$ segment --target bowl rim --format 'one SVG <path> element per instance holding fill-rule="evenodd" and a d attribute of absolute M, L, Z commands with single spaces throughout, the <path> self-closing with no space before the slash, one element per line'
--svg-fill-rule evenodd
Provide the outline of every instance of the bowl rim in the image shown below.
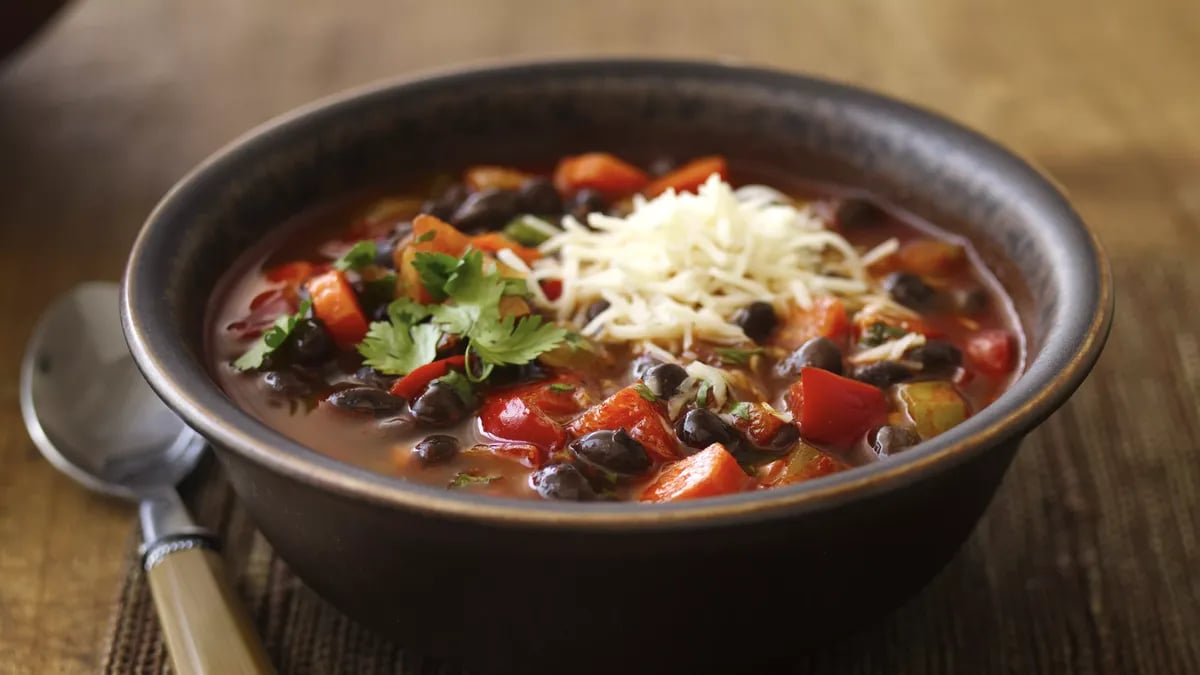
<path fill-rule="evenodd" d="M 1041 168 L 983 134 L 940 114 L 897 98 L 822 77 L 727 59 L 715 60 L 608 57 L 479 61 L 380 80 L 322 97 L 256 125 L 209 156 L 177 182 L 156 205 L 136 237 L 124 273 L 121 292 L 122 326 L 134 360 L 156 393 L 190 425 L 211 441 L 273 472 L 341 496 L 433 517 L 482 522 L 492 526 L 532 528 L 543 530 L 675 530 L 792 516 L 879 494 L 928 478 L 1007 441 L 1016 441 L 1057 409 L 1085 379 L 1108 338 L 1114 309 L 1112 272 L 1098 237 L 1070 205 L 1058 183 Z M 579 504 L 456 493 L 362 468 L 320 453 L 274 430 L 232 402 L 207 372 L 201 378 L 179 366 L 190 357 L 157 317 L 140 310 L 135 299 L 154 283 L 140 273 L 154 237 L 165 227 L 188 192 L 237 158 L 312 116 L 335 115 L 340 107 L 410 87 L 492 77 L 549 74 L 564 70 L 612 72 L 614 68 L 644 75 L 659 71 L 725 79 L 752 79 L 817 86 L 832 94 L 853 98 L 907 118 L 936 133 L 961 135 L 974 144 L 974 150 L 1007 162 L 1072 215 L 1061 224 L 1081 230 L 1087 245 L 1079 260 L 1082 272 L 1097 277 L 1091 300 L 1095 308 L 1082 333 L 1052 335 L 1014 383 L 1001 396 L 962 425 L 893 458 L 791 486 L 667 504 L 624 502 Z M 1031 382 L 1029 369 L 1043 359 L 1052 359 L 1054 368 Z"/>

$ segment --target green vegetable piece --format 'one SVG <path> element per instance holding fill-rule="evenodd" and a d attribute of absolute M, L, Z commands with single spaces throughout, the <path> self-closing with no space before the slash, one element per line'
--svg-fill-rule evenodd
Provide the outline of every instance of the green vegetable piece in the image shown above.
<path fill-rule="evenodd" d="M 859 345 L 863 347 L 874 347 L 890 340 L 902 337 L 907 333 L 904 329 L 880 322 L 875 322 L 869 326 L 860 339 Z"/>
<path fill-rule="evenodd" d="M 252 370 L 261 367 L 266 356 L 272 353 L 284 344 L 297 324 L 304 318 L 311 308 L 311 302 L 305 298 L 299 305 L 296 313 L 278 317 L 270 328 L 263 333 L 255 344 L 233 363 L 235 368 L 242 371 Z"/>
<path fill-rule="evenodd" d="M 548 386 L 548 390 L 559 393 L 572 391 L 576 388 L 574 385 L 567 383 L 555 383 Z"/>
<path fill-rule="evenodd" d="M 445 375 L 436 380 L 450 386 L 464 403 L 469 407 L 474 407 L 475 401 L 475 396 L 472 384 L 468 378 L 455 370 L 451 370 Z"/>
<path fill-rule="evenodd" d="M 739 402 L 732 405 L 728 410 L 729 414 L 744 420 L 749 420 L 751 413 L 751 405 L 747 402 Z"/>
<path fill-rule="evenodd" d="M 747 349 L 727 348 L 721 348 L 716 350 L 718 356 L 725 365 L 747 365 L 752 356 L 763 352 L 762 348 Z"/>
<path fill-rule="evenodd" d="M 505 226 L 502 233 L 510 239 L 524 246 L 531 247 L 539 246 L 560 231 L 550 223 L 540 218 L 527 214 L 516 217 Z"/>
<path fill-rule="evenodd" d="M 653 403 L 659 401 L 658 396 L 653 393 L 644 383 L 637 383 L 633 387 L 639 395 L 645 400 Z"/>
<path fill-rule="evenodd" d="M 709 393 L 713 385 L 707 380 L 702 380 L 699 385 L 696 397 L 696 405 L 702 408 L 707 407 L 709 399 Z"/>
<path fill-rule="evenodd" d="M 343 271 L 360 269 L 373 263 L 377 255 L 377 247 L 375 242 L 371 240 L 364 240 L 358 242 L 341 257 L 334 261 L 333 266 L 337 269 Z"/>
<path fill-rule="evenodd" d="M 481 475 L 468 472 L 459 472 L 452 478 L 447 487 L 453 489 L 467 487 L 477 485 L 486 485 L 502 478 L 498 475 Z"/>
<path fill-rule="evenodd" d="M 968 415 L 967 404 L 951 382 L 944 381 L 925 381 L 898 385 L 897 394 L 908 416 L 914 423 L 921 438 L 926 440 L 944 432 L 965 420 Z"/>

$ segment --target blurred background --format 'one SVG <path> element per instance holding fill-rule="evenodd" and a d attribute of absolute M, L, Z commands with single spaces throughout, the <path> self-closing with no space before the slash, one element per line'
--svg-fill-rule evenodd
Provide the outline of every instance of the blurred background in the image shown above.
<path fill-rule="evenodd" d="M 1198 276 L 1139 277 L 1138 270 L 1191 269 L 1200 246 L 1200 8 L 1197 0 L 1101 1 L 926 0 L 752 1 L 359 0 L 74 0 L 0 66 L 0 434 L 0 672 L 91 672 L 96 666 L 126 559 L 133 523 L 128 508 L 87 494 L 45 465 L 25 436 L 16 407 L 19 357 L 36 315 L 54 295 L 85 279 L 118 279 L 132 238 L 157 199 L 194 164 L 243 131 L 299 104 L 364 82 L 494 59 L 597 55 L 642 55 L 719 58 L 802 71 L 866 86 L 933 109 L 982 131 L 1021 152 L 1058 179 L 1113 254 L 1121 282 L 1156 284 L 1154 293 L 1175 294 Z M 1117 498 L 1128 476 L 1092 473 L 1083 447 L 1060 453 L 1061 427 L 1050 426 L 1031 437 L 998 500 L 1031 493 L 1016 513 L 986 519 L 959 563 L 938 584 L 1009 589 L 1022 597 L 1053 586 L 1068 595 L 1052 607 L 1001 602 L 979 636 L 969 623 L 946 629 L 957 646 L 1025 639 L 1028 625 L 1066 627 L 1065 647 L 1036 647 L 1086 672 L 1157 660 L 1179 645 L 1188 625 L 1125 613 L 1119 599 L 1137 567 L 1096 568 L 1108 543 L 1143 538 L 1160 566 L 1144 592 L 1161 599 L 1200 597 L 1188 560 L 1197 561 L 1194 517 L 1164 501 L 1136 504 Z M 1158 496 L 1176 493 L 1195 465 L 1196 428 L 1169 439 L 1120 412 L 1104 440 Z M 1155 377 L 1170 375 L 1200 398 L 1200 347 L 1194 327 L 1162 343 L 1144 344 L 1132 323 L 1119 323 L 1099 372 L 1120 374 L 1124 349 L 1159 350 L 1172 356 L 1160 370 L 1121 374 L 1136 387 L 1119 396 L 1085 387 L 1077 397 L 1121 410 L 1122 396 L 1155 395 Z M 996 546 L 1019 546 L 1034 553 L 1009 579 L 980 579 L 978 563 Z M 48 0 L 25 0 L 0 8 L 0 50 L 16 42 L 19 25 L 47 13 Z M 953 618 L 918 607 L 902 619 L 953 623 Z M 1006 672 L 1027 672 L 1030 664 L 999 649 Z M 1189 419 L 1188 400 L 1169 397 L 1145 402 L 1171 407 Z M 1060 424 L 1088 427 L 1067 409 Z M 1137 647 L 1111 638 L 1138 633 Z M 902 623 L 886 630 L 904 636 Z"/>

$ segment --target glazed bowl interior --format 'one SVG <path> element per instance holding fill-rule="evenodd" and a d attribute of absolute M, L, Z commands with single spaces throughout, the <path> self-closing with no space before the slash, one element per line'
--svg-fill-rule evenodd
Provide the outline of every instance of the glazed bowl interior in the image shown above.
<path fill-rule="evenodd" d="M 477 517 L 484 502 L 488 517 L 559 526 L 653 527 L 684 523 L 699 515 L 717 519 L 753 508 L 765 516 L 851 499 L 944 468 L 1004 441 L 1018 439 L 1066 399 L 1083 378 L 1103 343 L 1111 308 L 1108 271 L 1094 238 L 1053 185 L 1022 160 L 977 134 L 917 108 L 842 85 L 779 72 L 706 63 L 648 61 L 590 61 L 507 65 L 384 84 L 322 101 L 254 130 L 210 159 L 180 183 L 155 210 L 135 244 L 126 274 L 123 303 L 126 333 L 136 360 L 160 396 L 209 439 L 273 470 L 358 498 L 464 517 Z M 1010 391 L 961 425 L 895 458 L 791 487 L 678 504 L 553 504 L 455 494 L 356 468 L 311 451 L 242 411 L 217 387 L 206 366 L 204 321 L 219 280 L 244 250 L 305 208 L 391 176 L 459 167 L 469 163 L 545 163 L 568 153 L 600 149 L 642 157 L 659 153 L 692 156 L 715 153 L 766 164 L 804 179 L 855 187 L 971 240 L 1012 298 L 1027 339 L 1026 368 Z"/>

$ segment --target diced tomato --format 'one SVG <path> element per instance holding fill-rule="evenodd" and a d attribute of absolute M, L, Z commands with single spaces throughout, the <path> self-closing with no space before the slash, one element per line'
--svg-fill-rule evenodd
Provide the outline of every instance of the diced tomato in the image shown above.
<path fill-rule="evenodd" d="M 407 297 L 423 304 L 431 303 L 434 299 L 423 286 L 418 271 L 412 264 L 418 252 L 437 252 L 457 257 L 463 254 L 471 242 L 470 238 L 452 226 L 433 216 L 422 214 L 413 219 L 413 233 L 406 246 L 398 246 L 394 254 L 395 264 Z"/>
<path fill-rule="evenodd" d="M 560 193 L 569 194 L 585 189 L 597 190 L 610 199 L 619 199 L 637 192 L 647 185 L 649 178 L 644 172 L 610 154 L 595 152 L 561 159 L 554 173 L 554 182 Z"/>
<path fill-rule="evenodd" d="M 368 325 L 352 288 L 344 273 L 338 270 L 331 270 L 308 280 L 307 285 L 312 301 L 314 315 L 323 322 L 334 342 L 340 349 L 351 349 L 366 337 Z"/>
<path fill-rule="evenodd" d="M 795 306 L 783 320 L 772 342 L 777 345 L 786 349 L 797 349 L 805 342 L 814 337 L 827 337 L 841 342 L 848 334 L 850 325 L 844 305 L 838 298 L 831 296 L 819 296 L 813 299 L 812 307 L 806 310 Z"/>
<path fill-rule="evenodd" d="M 527 264 L 531 264 L 543 256 L 537 249 L 523 246 L 513 241 L 503 234 L 495 232 L 475 236 L 471 238 L 471 244 L 476 248 L 482 251 L 494 254 L 503 249 L 509 249 L 523 261 Z"/>
<path fill-rule="evenodd" d="M 529 177 L 526 173 L 508 167 L 488 165 L 478 165 L 468 168 L 464 173 L 464 181 L 469 188 L 476 191 L 491 188 L 506 190 L 518 190 Z"/>
<path fill-rule="evenodd" d="M 465 364 L 465 356 L 457 355 L 442 359 L 420 366 L 396 381 L 392 386 L 389 393 L 395 396 L 401 397 L 411 401 L 421 394 L 432 381 L 447 374 L 451 367 L 463 368 Z"/>
<path fill-rule="evenodd" d="M 540 282 L 541 289 L 549 301 L 554 301 L 561 297 L 563 286 L 561 280 L 555 279 L 548 279 Z"/>
<path fill-rule="evenodd" d="M 954 271 L 963 264 L 966 258 L 965 249 L 959 244 L 932 238 L 922 238 L 909 241 L 902 245 L 896 256 L 904 269 L 922 276 L 943 276 Z"/>
<path fill-rule="evenodd" d="M 673 188 L 677 193 L 684 192 L 694 192 L 715 173 L 723 180 L 727 177 L 728 167 L 725 158 L 721 156 L 709 156 L 696 159 L 661 177 L 651 182 L 642 192 L 646 197 L 653 197 Z"/>
<path fill-rule="evenodd" d="M 738 492 L 748 485 L 749 479 L 736 460 L 720 443 L 714 443 L 701 452 L 668 465 L 660 473 L 642 493 L 640 500 L 647 502 L 662 502 L 709 497 Z"/>
<path fill-rule="evenodd" d="M 768 446 L 783 427 L 788 423 L 772 412 L 761 403 L 748 404 L 746 417 L 734 416 L 734 426 L 744 433 L 756 444 L 760 446 Z"/>
<path fill-rule="evenodd" d="M 1013 369 L 1015 360 L 1015 350 L 1014 339 L 1008 331 L 996 329 L 980 331 L 969 338 L 966 343 L 966 355 L 971 364 L 984 373 L 994 376 L 1000 376 L 1008 374 Z"/>
<path fill-rule="evenodd" d="M 578 437 L 593 431 L 624 429 L 631 437 L 640 442 L 657 461 L 672 461 L 678 457 L 676 439 L 662 412 L 660 404 L 646 400 L 636 388 L 631 386 L 620 390 L 573 421 L 568 429 Z"/>
<path fill-rule="evenodd" d="M 882 391 L 876 387 L 817 368 L 806 367 L 802 369 L 799 381 L 792 385 L 788 393 L 788 405 L 804 439 L 815 443 L 844 447 L 850 446 L 863 436 L 869 429 L 884 423 L 887 419 L 888 407 Z"/>
<path fill-rule="evenodd" d="M 318 271 L 316 266 L 312 263 L 307 261 L 294 261 L 273 267 L 265 271 L 265 275 L 268 280 L 275 283 L 284 283 L 293 288 L 297 288 Z"/>
<path fill-rule="evenodd" d="M 549 453 L 559 450 L 565 445 L 567 438 L 562 425 L 549 417 L 542 409 L 528 400 L 519 393 L 504 393 L 489 397 L 482 406 L 479 415 L 482 431 L 492 437 L 501 440 L 533 444 L 544 452 Z"/>

